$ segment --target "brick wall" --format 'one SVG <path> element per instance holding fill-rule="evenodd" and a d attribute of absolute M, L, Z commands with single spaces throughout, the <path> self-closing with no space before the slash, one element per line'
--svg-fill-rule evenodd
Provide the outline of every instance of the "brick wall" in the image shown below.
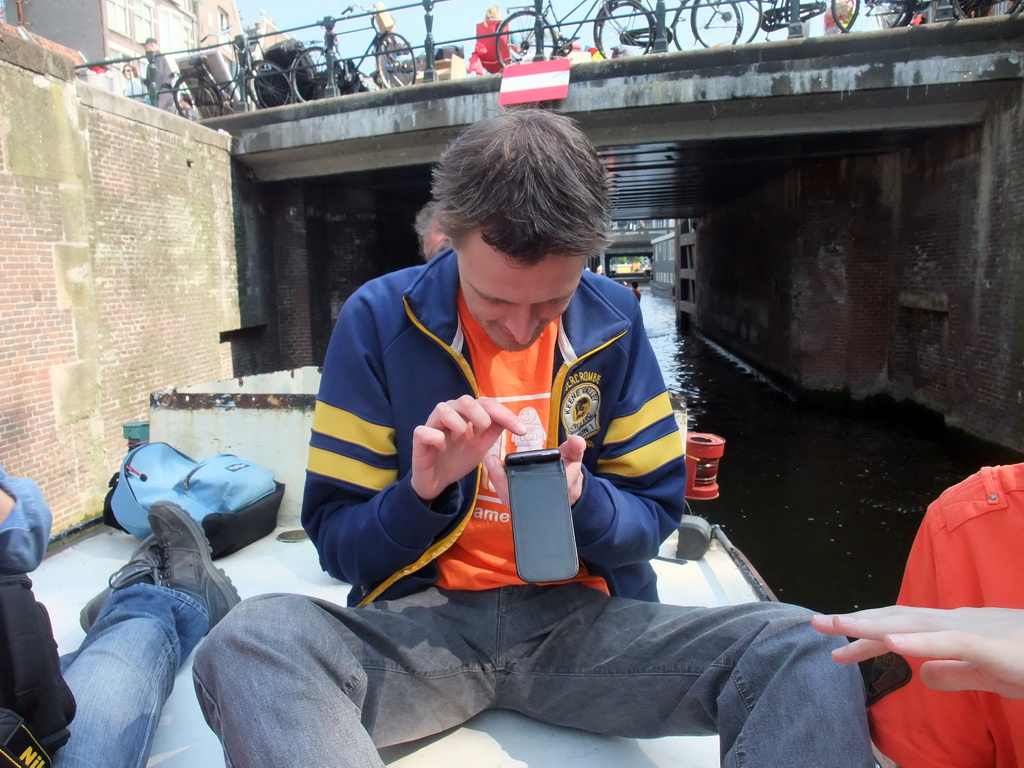
<path fill-rule="evenodd" d="M 1024 123 L 1020 98 L 993 106 L 992 116 L 982 128 L 936 136 L 898 154 L 808 164 L 703 218 L 699 232 L 699 329 L 756 364 L 806 390 L 846 394 L 856 399 L 877 395 L 916 402 L 944 415 L 947 423 L 990 441 L 1024 451 L 1024 225 Z"/>
<path fill-rule="evenodd" d="M 119 465 L 125 446 L 121 424 L 148 418 L 148 395 L 156 389 L 225 378 L 232 374 L 231 349 L 220 337 L 240 328 L 228 137 L 168 114 L 78 83 L 68 61 L 31 43 L 4 35 L 0 40 L 0 347 L 0 461 L 8 472 L 38 480 L 54 512 L 54 533 L 99 514 L 108 478 Z"/>

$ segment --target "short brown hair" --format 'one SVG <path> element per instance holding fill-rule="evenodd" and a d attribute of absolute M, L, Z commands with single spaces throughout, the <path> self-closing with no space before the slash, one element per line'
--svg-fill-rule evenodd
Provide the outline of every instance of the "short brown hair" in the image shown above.
<path fill-rule="evenodd" d="M 606 169 L 594 147 L 573 119 L 551 110 L 526 108 L 507 111 L 468 127 L 445 151 L 433 173 L 433 196 L 439 203 L 438 220 L 455 245 L 464 237 L 478 230 L 485 243 L 518 261 L 532 265 L 551 255 L 592 256 L 608 245 L 608 187 Z"/>

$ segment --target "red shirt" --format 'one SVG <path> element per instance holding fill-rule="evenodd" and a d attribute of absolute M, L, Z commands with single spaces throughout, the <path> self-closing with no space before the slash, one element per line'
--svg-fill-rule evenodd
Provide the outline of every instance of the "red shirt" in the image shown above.
<path fill-rule="evenodd" d="M 987 467 L 944 492 L 928 509 L 909 556 L 898 604 L 936 608 L 985 607 L 1024 608 L 1024 467 L 1024 463 L 1009 466 Z M 908 659 L 915 677 L 907 685 L 883 697 L 870 710 L 873 737 L 880 750 L 905 768 L 1015 768 L 1024 753 L 1024 701 L 1005 698 L 993 693 L 976 691 L 942 692 L 927 688 L 918 680 L 922 660 Z"/>

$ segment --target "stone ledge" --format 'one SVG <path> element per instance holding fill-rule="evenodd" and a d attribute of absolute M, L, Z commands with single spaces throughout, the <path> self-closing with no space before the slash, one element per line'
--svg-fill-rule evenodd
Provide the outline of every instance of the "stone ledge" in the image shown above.
<path fill-rule="evenodd" d="M 0 24 L 0 61 L 43 75 L 50 76 L 66 82 L 73 79 L 75 70 L 74 63 L 71 59 L 34 42 L 28 41 L 22 38 L 15 27 L 5 24 Z"/>

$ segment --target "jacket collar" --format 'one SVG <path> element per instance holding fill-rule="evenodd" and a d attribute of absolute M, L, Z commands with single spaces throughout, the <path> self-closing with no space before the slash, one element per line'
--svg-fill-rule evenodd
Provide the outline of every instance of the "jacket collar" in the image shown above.
<path fill-rule="evenodd" d="M 615 283 L 608 278 L 585 271 L 569 305 L 563 314 L 559 339 L 559 351 L 564 362 L 569 365 L 580 356 L 604 344 L 629 329 L 630 319 L 609 300 L 608 291 Z M 434 257 L 415 271 L 411 281 L 404 292 L 404 297 L 413 315 L 428 331 L 461 354 L 463 337 L 456 308 L 458 284 L 458 266 L 456 253 L 450 249 Z M 631 293 L 629 298 L 635 301 Z"/>

